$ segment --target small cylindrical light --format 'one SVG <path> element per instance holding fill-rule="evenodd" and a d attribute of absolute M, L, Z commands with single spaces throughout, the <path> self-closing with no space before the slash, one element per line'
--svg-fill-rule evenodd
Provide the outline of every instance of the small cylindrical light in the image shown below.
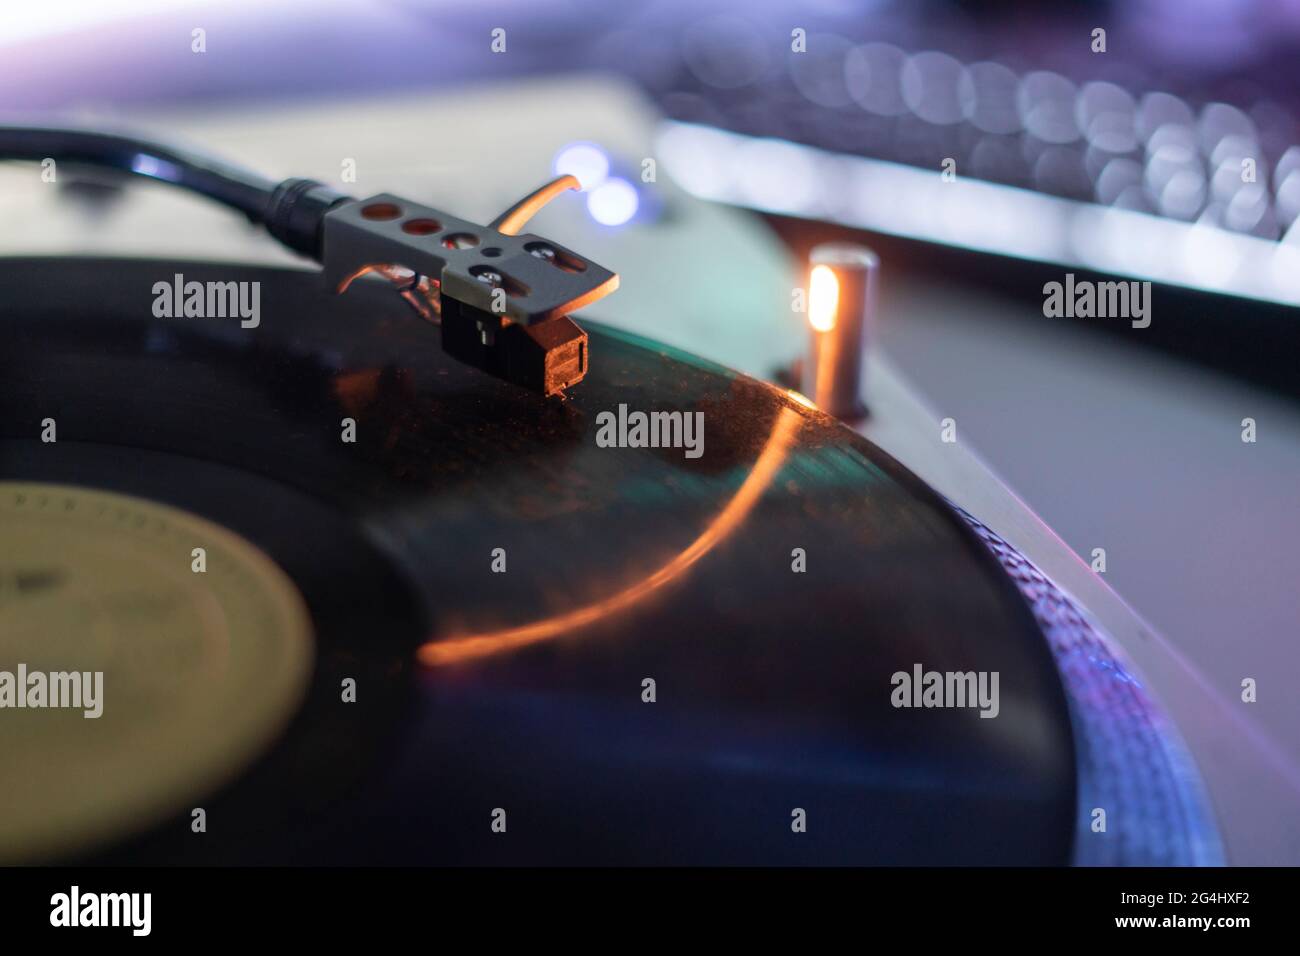
<path fill-rule="evenodd" d="M 859 245 L 829 242 L 811 250 L 808 308 L 811 337 L 810 353 L 804 369 L 803 390 L 823 410 L 841 419 L 852 420 L 863 417 L 867 412 L 861 398 L 863 357 L 871 335 L 878 281 L 879 259 L 872 251 Z"/>
<path fill-rule="evenodd" d="M 836 274 L 828 265 L 815 265 L 811 271 L 809 294 L 809 321 L 816 332 L 829 332 L 834 328 L 836 311 L 838 307 L 839 283 Z"/>

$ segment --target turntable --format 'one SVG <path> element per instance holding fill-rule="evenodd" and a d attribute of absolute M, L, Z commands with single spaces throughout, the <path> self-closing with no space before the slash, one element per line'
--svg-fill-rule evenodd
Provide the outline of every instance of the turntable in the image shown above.
<path fill-rule="evenodd" d="M 274 182 L 208 158 L 121 135 L 59 129 L 3 128 L 0 156 L 98 163 L 193 190 L 236 208 L 322 271 L 156 259 L 17 257 L 0 262 L 0 672 L 60 675 L 60 695 L 2 697 L 0 856 L 5 862 L 504 864 L 1181 864 L 1219 861 L 1219 835 L 1179 735 L 1098 618 L 973 513 L 933 489 L 880 446 L 891 430 L 918 427 L 887 373 L 860 363 L 877 261 L 857 250 L 829 246 L 814 263 L 812 349 L 795 379 L 777 386 L 587 317 L 589 306 L 616 310 L 618 277 L 579 250 L 522 230 L 534 211 L 575 183 L 560 177 L 485 224 L 389 192 L 358 200 L 306 178 Z M 97 718 L 69 704 L 84 674 L 102 675 Z M 951 478 L 972 466 L 957 457 L 939 467 Z"/>

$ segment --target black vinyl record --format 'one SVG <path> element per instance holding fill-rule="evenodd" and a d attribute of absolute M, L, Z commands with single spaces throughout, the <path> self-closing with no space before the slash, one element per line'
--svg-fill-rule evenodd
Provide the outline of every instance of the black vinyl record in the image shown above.
<path fill-rule="evenodd" d="M 0 622 L 61 622 L 61 648 L 109 631 L 103 714 L 114 714 L 114 667 L 133 666 L 131 614 L 156 613 L 151 639 L 165 650 L 168 619 L 223 637 L 219 652 L 196 651 L 192 689 L 217 672 L 234 696 L 211 701 L 233 715 L 261 694 L 262 663 L 234 681 L 235 656 L 268 652 L 230 624 L 253 586 L 231 584 L 216 625 L 188 539 L 229 543 L 231 583 L 244 573 L 291 617 L 298 597 L 309 625 L 309 649 L 274 666 L 302 667 L 301 687 L 288 677 L 238 755 L 226 746 L 224 722 L 199 709 L 176 719 L 167 746 L 196 759 L 122 819 L 70 804 L 70 821 L 100 815 L 76 841 L 11 849 L 10 857 L 104 862 L 670 864 L 1068 863 L 1076 787 L 1069 717 L 1052 656 L 1014 584 L 947 504 L 881 450 L 784 390 L 589 322 L 590 373 L 562 399 L 544 399 L 458 364 L 440 351 L 437 328 L 418 320 L 382 282 L 359 282 L 342 298 L 326 294 L 316 273 L 164 261 L 17 259 L 0 262 L 0 490 L 34 541 L 47 541 L 33 507 L 107 522 L 118 505 L 123 525 L 172 530 L 180 544 L 140 546 L 130 579 L 148 596 L 157 552 L 186 607 L 144 610 L 96 591 L 84 634 L 24 593 L 22 580 L 61 581 L 56 557 L 35 568 L 8 547 L 0 557 Z M 895 707 L 893 674 L 922 671 L 998 673 L 1000 701 L 995 720 L 972 708 Z M 155 317 L 155 285 L 183 280 L 259 283 L 260 319 Z M 620 409 L 703 415 L 703 453 L 691 458 L 679 447 L 604 447 L 597 434 Z M 168 723 L 166 671 L 155 666 L 160 706 L 134 715 L 139 730 L 96 748 L 107 779 L 123 753 Z M 16 645 L 0 630 L 0 667 L 15 666 Z M 13 809 L 41 791 L 8 787 Z M 96 779 L 78 781 L 94 803 Z M 80 548 L 74 522 L 65 551 Z"/>

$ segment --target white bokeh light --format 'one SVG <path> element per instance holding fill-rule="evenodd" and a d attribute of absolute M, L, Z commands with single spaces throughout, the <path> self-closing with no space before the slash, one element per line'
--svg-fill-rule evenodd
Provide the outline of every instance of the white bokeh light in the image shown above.
<path fill-rule="evenodd" d="M 639 207 L 639 198 L 635 187 L 625 180 L 612 177 L 590 192 L 587 203 L 589 213 L 596 222 L 609 226 L 623 225 L 634 217 Z"/>
<path fill-rule="evenodd" d="M 553 164 L 555 175 L 573 175 L 578 179 L 583 191 L 590 191 L 600 186 L 608 178 L 610 163 L 608 156 L 600 147 L 592 143 L 572 143 L 557 151 Z"/>

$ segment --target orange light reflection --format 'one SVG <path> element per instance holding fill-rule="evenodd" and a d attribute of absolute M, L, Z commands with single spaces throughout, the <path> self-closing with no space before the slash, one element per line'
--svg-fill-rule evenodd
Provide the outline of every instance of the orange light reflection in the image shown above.
<path fill-rule="evenodd" d="M 690 545 L 653 573 L 624 590 L 594 603 L 528 624 L 506 629 L 426 642 L 417 652 L 418 660 L 428 666 L 446 665 L 515 649 L 542 641 L 580 628 L 632 605 L 679 576 L 743 523 L 783 463 L 802 418 L 798 411 L 785 406 L 781 412 L 766 443 L 752 469 L 728 503 Z"/>

